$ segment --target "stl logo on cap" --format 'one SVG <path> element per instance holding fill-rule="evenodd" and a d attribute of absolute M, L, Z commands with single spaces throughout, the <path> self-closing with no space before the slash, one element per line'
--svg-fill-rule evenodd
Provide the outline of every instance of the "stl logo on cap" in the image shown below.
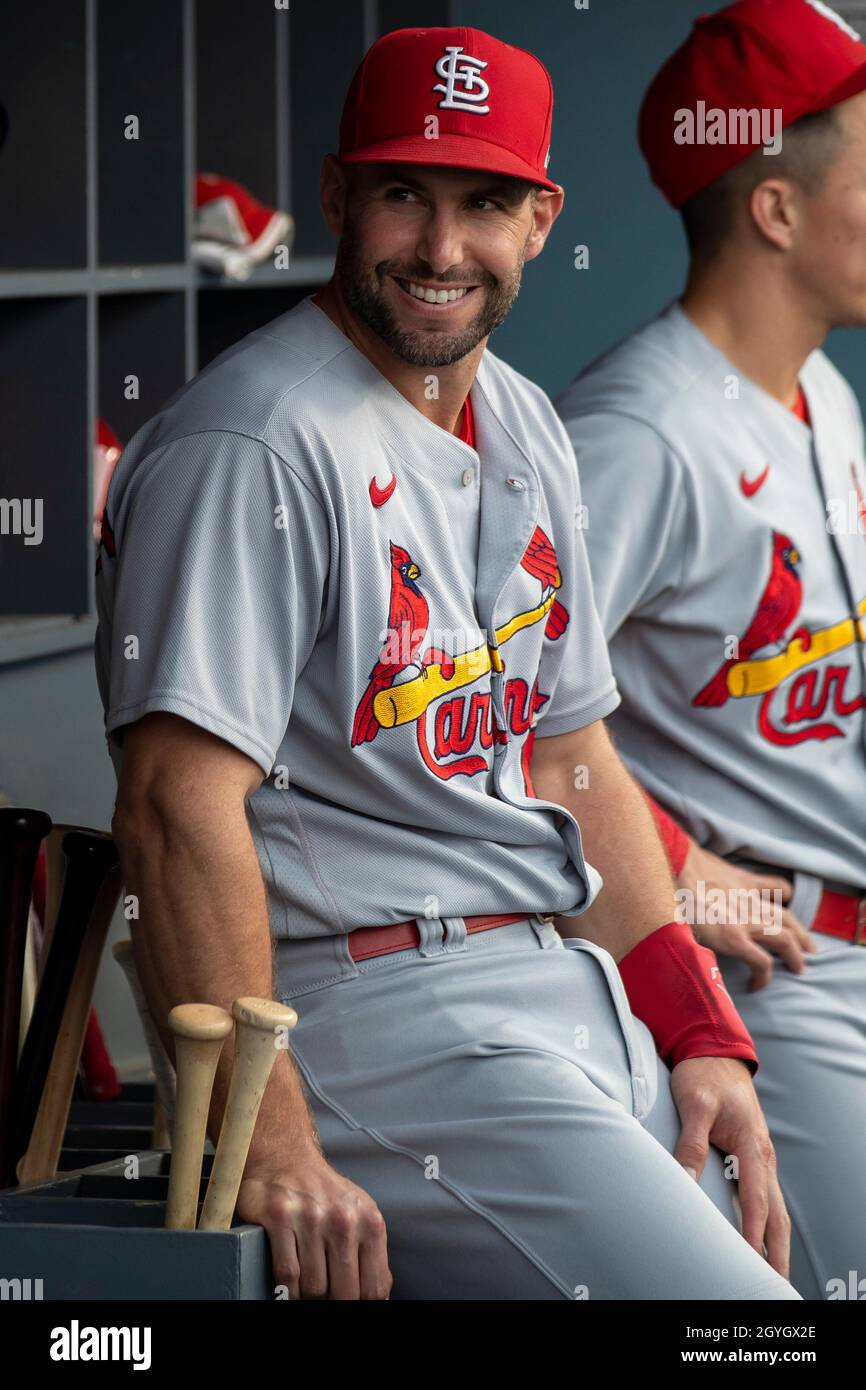
<path fill-rule="evenodd" d="M 488 66 L 487 62 L 466 54 L 462 46 L 448 45 L 444 54 L 435 64 L 436 74 L 446 81 L 434 85 L 433 90 L 446 94 L 439 104 L 439 108 L 470 111 L 476 114 L 489 114 L 490 106 L 480 104 L 489 96 L 490 86 L 480 75 L 480 70 Z M 458 91 L 458 82 L 463 83 Z"/>
<path fill-rule="evenodd" d="M 400 163 L 482 170 L 530 182 L 557 194 L 562 188 L 548 176 L 545 152 L 549 152 L 552 135 L 553 89 L 549 73 L 536 56 L 473 27 L 452 25 L 429 28 L 404 28 L 384 34 L 369 48 L 351 81 L 340 120 L 339 161 L 347 163 Z"/>

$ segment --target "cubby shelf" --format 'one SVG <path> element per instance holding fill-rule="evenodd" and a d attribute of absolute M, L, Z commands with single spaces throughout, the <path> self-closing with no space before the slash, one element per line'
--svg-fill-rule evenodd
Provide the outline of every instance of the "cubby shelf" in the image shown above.
<path fill-rule="evenodd" d="M 379 34 L 396 27 L 453 23 L 451 0 L 321 0 L 277 5 L 274 0 L 149 0 L 146 6 L 119 5 L 115 0 L 11 0 L 5 8 L 0 65 L 0 498 L 43 502 L 42 542 L 25 546 L 23 533 L 0 534 L 0 665 L 91 644 L 94 630 L 93 449 L 97 418 L 106 419 L 124 444 L 178 387 L 233 341 L 279 315 L 330 278 L 334 245 L 319 208 L 319 173 L 324 153 L 337 148 L 339 117 L 348 83 L 363 53 Z M 264 262 L 244 281 L 225 279 L 201 269 L 192 259 L 193 189 L 198 171 L 217 172 L 246 186 L 262 203 L 291 212 L 296 227 L 286 269 Z M 127 400 L 126 382 L 134 376 L 139 386 L 135 400 Z"/>

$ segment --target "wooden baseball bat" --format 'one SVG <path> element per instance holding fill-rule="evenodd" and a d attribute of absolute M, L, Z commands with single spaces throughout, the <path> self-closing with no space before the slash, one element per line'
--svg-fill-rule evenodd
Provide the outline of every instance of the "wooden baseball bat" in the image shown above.
<path fill-rule="evenodd" d="M 218 1231 L 230 1228 L 256 1121 L 266 1086 L 278 1053 L 284 1045 L 282 1036 L 297 1024 L 297 1014 L 293 1009 L 273 1001 L 244 997 L 235 1001 L 231 1009 L 236 1025 L 234 1060 L 225 1110 L 199 1225 L 200 1230 Z"/>
<path fill-rule="evenodd" d="M 154 1098 L 151 1137 L 151 1148 L 157 1150 L 166 1150 L 172 1148 L 172 1136 L 171 1127 L 163 1106 L 158 1089 Z"/>
<path fill-rule="evenodd" d="M 62 897 L 67 862 L 63 847 L 63 842 L 66 834 L 76 829 L 74 825 L 62 823 L 55 823 L 48 834 L 45 846 L 46 872 L 45 920 L 43 925 L 41 946 L 37 961 L 38 977 L 41 980 L 51 943 Z"/>
<path fill-rule="evenodd" d="M 80 953 L 106 875 L 118 865 L 118 851 L 111 836 L 107 833 L 83 829 L 67 832 L 63 838 L 63 851 L 67 861 L 59 911 L 16 1075 L 14 1091 L 14 1143 L 17 1160 L 28 1148 Z M 114 875 L 115 899 L 120 880 Z"/>
<path fill-rule="evenodd" d="M 25 950 L 34 872 L 40 844 L 51 828 L 50 816 L 41 811 L 2 805 L 0 809 L 0 1188 L 9 1187 L 14 1181 L 14 1165 L 17 1154 L 14 1143 L 16 1070 L 19 1059 L 19 1032 Z"/>
<path fill-rule="evenodd" d="M 189 1003 L 177 1006 L 169 1012 L 168 1024 L 175 1038 L 177 1085 L 175 1120 L 165 1222 L 167 1228 L 179 1230 L 195 1230 L 197 1216 L 203 1153 L 213 1082 L 225 1039 L 234 1027 L 232 1017 L 226 1010 L 213 1005 Z"/>
<path fill-rule="evenodd" d="M 120 863 L 115 863 L 105 875 L 93 906 L 75 963 L 26 1154 L 19 1162 L 17 1170 L 20 1183 L 43 1181 L 56 1174 L 65 1132 L 94 988 L 105 940 L 123 884 Z"/>
<path fill-rule="evenodd" d="M 112 952 L 115 960 L 124 972 L 137 1009 L 147 1044 L 161 1108 L 170 1133 L 174 1122 L 176 1095 L 175 1071 L 148 1006 L 135 964 L 132 941 L 126 939 L 113 943 Z M 153 1147 L 162 1147 L 155 1143 Z"/>

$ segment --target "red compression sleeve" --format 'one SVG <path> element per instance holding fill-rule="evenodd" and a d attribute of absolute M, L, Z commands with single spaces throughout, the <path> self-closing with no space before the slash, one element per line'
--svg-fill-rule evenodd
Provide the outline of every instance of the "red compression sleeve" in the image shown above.
<path fill-rule="evenodd" d="M 665 812 L 643 788 L 641 788 L 652 814 L 673 874 L 676 878 L 682 871 L 692 843 L 691 838 L 684 829 Z"/>
<path fill-rule="evenodd" d="M 618 964 L 632 1012 L 648 1026 L 663 1060 L 671 1067 L 688 1058 L 714 1056 L 739 1058 L 751 1064 L 752 1074 L 759 1068 L 755 1046 L 723 982 L 714 952 L 696 943 L 690 925 L 673 921 L 642 939 Z"/>

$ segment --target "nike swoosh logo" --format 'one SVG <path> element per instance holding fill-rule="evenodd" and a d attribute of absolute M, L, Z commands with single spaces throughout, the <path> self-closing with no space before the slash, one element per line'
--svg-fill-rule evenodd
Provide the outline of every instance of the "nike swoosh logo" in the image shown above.
<path fill-rule="evenodd" d="M 762 472 L 753 480 L 749 480 L 743 471 L 740 476 L 740 487 L 742 492 L 745 497 L 749 498 L 753 496 L 758 492 L 765 482 L 769 474 L 770 467 L 769 462 Z"/>
<path fill-rule="evenodd" d="M 710 974 L 712 983 L 714 983 L 716 988 L 730 997 L 725 987 L 720 968 L 716 966 L 712 966 Z"/>
<path fill-rule="evenodd" d="M 378 486 L 375 476 L 370 480 L 369 491 L 371 500 L 374 507 L 381 507 L 387 502 L 393 493 L 396 486 L 397 480 L 396 475 L 392 475 L 391 479 L 384 489 Z"/>

